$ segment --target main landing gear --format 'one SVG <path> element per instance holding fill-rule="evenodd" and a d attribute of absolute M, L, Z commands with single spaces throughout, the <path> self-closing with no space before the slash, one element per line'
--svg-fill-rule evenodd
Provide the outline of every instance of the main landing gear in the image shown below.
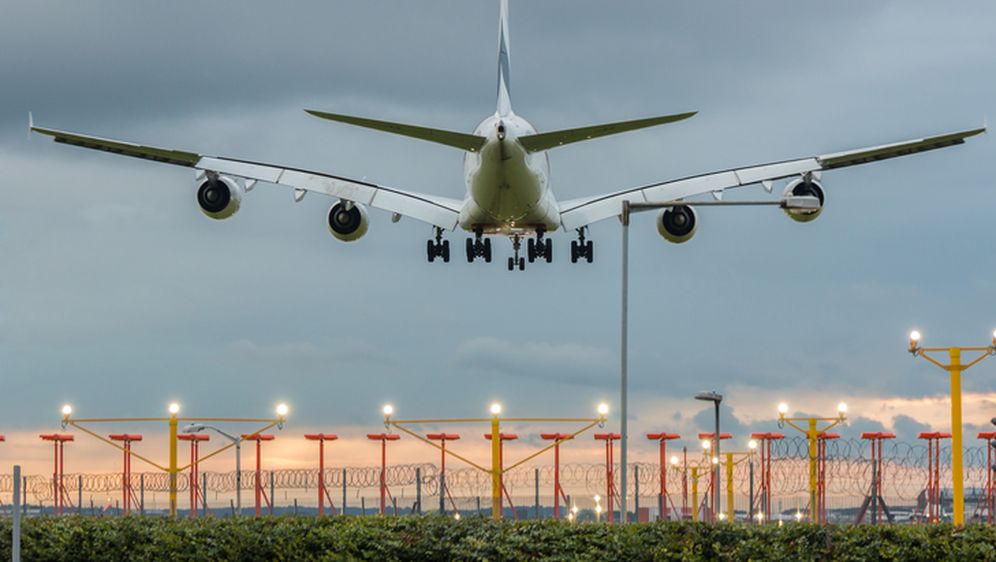
<path fill-rule="evenodd" d="M 529 263 L 533 263 L 537 259 L 542 259 L 551 264 L 553 256 L 552 253 L 553 247 L 552 240 L 544 238 L 545 231 L 541 229 L 537 231 L 537 236 L 535 240 L 531 238 L 527 241 L 527 255 Z"/>
<path fill-rule="evenodd" d="M 477 257 L 483 257 L 486 263 L 492 262 L 492 246 L 490 238 L 484 239 L 482 229 L 476 229 L 474 239 L 466 238 L 466 254 L 468 263 L 473 263 Z"/>
<path fill-rule="evenodd" d="M 593 242 L 590 240 L 586 240 L 584 227 L 577 229 L 578 235 L 578 240 L 572 241 L 571 244 L 571 262 L 574 263 L 581 259 L 585 259 L 588 263 L 592 263 L 593 259 Z"/>
<path fill-rule="evenodd" d="M 509 271 L 512 271 L 517 268 L 522 272 L 525 268 L 525 258 L 519 256 L 521 245 L 521 240 L 520 235 L 516 234 L 512 238 L 514 254 L 514 257 L 509 257 L 507 265 Z"/>
<path fill-rule="evenodd" d="M 440 257 L 442 258 L 443 262 L 448 263 L 450 260 L 450 248 L 449 241 L 442 239 L 443 232 L 442 228 L 436 227 L 434 241 L 433 239 L 427 240 L 427 258 L 430 263 L 434 262 L 435 258 Z"/>

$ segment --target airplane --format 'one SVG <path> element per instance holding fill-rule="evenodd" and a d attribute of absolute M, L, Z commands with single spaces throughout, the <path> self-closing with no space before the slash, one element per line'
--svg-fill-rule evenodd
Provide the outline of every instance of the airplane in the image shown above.
<path fill-rule="evenodd" d="M 548 234 L 560 230 L 578 233 L 570 246 L 571 262 L 593 262 L 593 241 L 586 236 L 590 224 L 621 215 L 622 201 L 676 204 L 659 210 L 655 222 L 660 235 L 672 243 L 686 243 L 697 232 L 698 222 L 693 197 L 710 195 L 721 200 L 724 190 L 759 184 L 770 194 L 776 181 L 788 180 L 782 194 L 783 202 L 791 198 L 810 203 L 784 207 L 787 214 L 796 221 L 809 222 L 819 217 L 826 199 L 821 172 L 956 145 L 987 130 L 983 127 L 883 145 L 706 173 L 568 201 L 557 201 L 551 188 L 548 150 L 601 137 L 686 120 L 696 111 L 541 133 L 512 110 L 509 49 L 508 0 L 500 0 L 498 42 L 497 107 L 470 134 L 306 109 L 309 114 L 326 120 L 401 135 L 464 150 L 463 164 L 467 195 L 461 200 L 414 192 L 322 172 L 137 144 L 35 126 L 29 112 L 29 131 L 53 137 L 56 142 L 195 169 L 196 200 L 203 213 L 213 219 L 227 219 L 239 210 L 243 196 L 261 182 L 291 187 L 298 202 L 310 191 L 335 198 L 325 218 L 331 235 L 343 242 L 359 241 L 369 229 L 368 206 L 390 212 L 395 223 L 405 216 L 430 224 L 434 234 L 427 242 L 427 260 L 450 262 L 450 245 L 443 232 L 460 229 L 473 235 L 466 239 L 466 260 L 492 262 L 492 237 L 501 236 L 511 239 L 513 254 L 507 261 L 508 270 L 524 270 L 526 260 L 552 262 L 553 246 Z M 520 255 L 522 240 L 527 240 L 526 257 Z"/>

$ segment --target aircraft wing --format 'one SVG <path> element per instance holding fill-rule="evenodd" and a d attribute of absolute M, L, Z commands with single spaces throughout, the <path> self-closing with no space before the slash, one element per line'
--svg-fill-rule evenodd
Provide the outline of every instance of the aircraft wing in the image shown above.
<path fill-rule="evenodd" d="M 230 158 L 209 156 L 191 152 L 136 144 L 124 141 L 108 139 L 34 126 L 32 122 L 30 131 L 50 136 L 57 142 L 117 154 L 192 168 L 251 181 L 260 181 L 293 188 L 297 200 L 306 192 L 314 192 L 380 209 L 422 221 L 449 230 L 456 229 L 462 201 L 405 191 L 360 180 L 356 180 L 324 173 Z"/>
<path fill-rule="evenodd" d="M 710 193 L 720 197 L 725 189 L 762 183 L 769 192 L 773 181 L 876 161 L 937 149 L 964 143 L 965 139 L 985 132 L 985 127 L 890 144 L 816 156 L 703 174 L 624 190 L 604 195 L 565 201 L 560 204 L 562 225 L 565 230 L 576 229 L 601 220 L 620 215 L 623 201 L 640 202 L 668 202 Z"/>

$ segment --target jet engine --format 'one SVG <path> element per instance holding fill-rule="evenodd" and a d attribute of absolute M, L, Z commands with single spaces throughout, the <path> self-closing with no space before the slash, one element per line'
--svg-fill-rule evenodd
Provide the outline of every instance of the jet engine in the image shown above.
<path fill-rule="evenodd" d="M 785 212 L 791 218 L 796 221 L 805 223 L 814 220 L 821 214 L 825 200 L 825 194 L 821 184 L 816 179 L 811 179 L 799 178 L 789 183 L 786 187 L 783 193 L 783 197 L 794 196 L 809 196 L 816 197 L 819 201 L 819 208 L 814 210 L 810 209 L 786 209 Z"/>
<path fill-rule="evenodd" d="M 683 243 L 691 239 L 697 230 L 697 217 L 693 208 L 686 205 L 679 205 L 674 207 L 661 209 L 657 214 L 656 223 L 659 234 L 668 241 L 677 244 Z"/>
<path fill-rule="evenodd" d="M 331 206 L 328 212 L 327 223 L 330 233 L 339 240 L 345 242 L 350 242 L 358 240 L 367 232 L 369 224 L 367 211 L 363 205 L 347 201 L 340 200 Z"/>
<path fill-rule="evenodd" d="M 242 193 L 242 189 L 235 180 L 225 176 L 202 178 L 197 193 L 197 201 L 200 208 L 205 215 L 214 219 L 225 219 L 233 215 L 239 210 Z"/>

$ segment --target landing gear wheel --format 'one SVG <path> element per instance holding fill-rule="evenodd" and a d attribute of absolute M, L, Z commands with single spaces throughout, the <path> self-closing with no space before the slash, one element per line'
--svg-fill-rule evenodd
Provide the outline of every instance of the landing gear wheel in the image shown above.
<path fill-rule="evenodd" d="M 509 271 L 513 271 L 515 268 L 515 260 L 513 257 L 509 257 L 508 260 L 507 266 Z"/>
<path fill-rule="evenodd" d="M 436 252 L 435 243 L 430 239 L 427 243 L 427 258 L 430 263 L 434 262 L 436 256 Z"/>
<path fill-rule="evenodd" d="M 486 263 L 491 263 L 492 259 L 492 248 L 491 239 L 490 238 L 483 240 L 483 250 L 484 258 Z"/>
<path fill-rule="evenodd" d="M 552 240 L 548 239 L 545 244 L 544 252 L 543 252 L 546 263 L 552 263 L 553 257 L 553 244 Z"/>
<path fill-rule="evenodd" d="M 443 240 L 441 247 L 441 255 L 443 259 L 444 263 L 449 263 L 450 259 L 450 245 L 448 240 Z"/>
<path fill-rule="evenodd" d="M 534 239 L 530 238 L 527 242 L 527 255 L 529 263 L 533 263 L 537 256 L 537 245 Z"/>
<path fill-rule="evenodd" d="M 585 256 L 588 263 L 593 263 L 593 241 L 589 240 L 585 246 Z"/>
<path fill-rule="evenodd" d="M 521 257 L 520 257 L 518 261 L 518 268 L 520 271 L 524 271 L 525 267 L 525 258 Z"/>
<path fill-rule="evenodd" d="M 570 255 L 571 263 L 576 263 L 578 259 L 578 242 L 572 239 L 570 249 Z"/>
<path fill-rule="evenodd" d="M 466 257 L 468 263 L 474 263 L 476 255 L 475 241 L 470 238 L 466 238 Z"/>

